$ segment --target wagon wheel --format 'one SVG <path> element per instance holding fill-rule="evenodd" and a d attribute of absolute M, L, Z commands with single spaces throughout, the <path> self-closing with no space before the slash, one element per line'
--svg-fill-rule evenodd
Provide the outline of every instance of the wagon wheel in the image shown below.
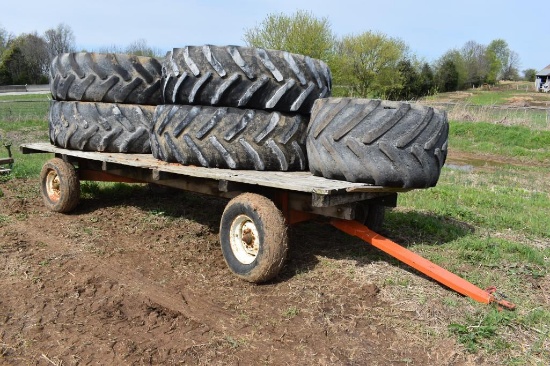
<path fill-rule="evenodd" d="M 376 204 L 368 204 L 365 202 L 357 202 L 356 209 L 355 220 L 362 224 L 366 226 L 373 231 L 378 232 L 382 227 L 383 222 L 385 217 L 385 212 L 386 208 L 384 205 Z"/>
<path fill-rule="evenodd" d="M 282 267 L 286 258 L 288 246 L 287 230 L 284 218 L 281 212 L 272 201 L 258 194 L 244 193 L 231 200 L 227 205 L 222 216 L 220 228 L 220 239 L 222 251 L 226 262 L 231 271 L 239 277 L 248 281 L 256 283 L 264 282 L 276 276 Z"/>
<path fill-rule="evenodd" d="M 66 213 L 72 211 L 78 204 L 80 196 L 80 182 L 73 166 L 59 158 L 53 158 L 45 163 L 40 174 L 40 190 L 45 204 L 48 209 L 52 211 Z"/>

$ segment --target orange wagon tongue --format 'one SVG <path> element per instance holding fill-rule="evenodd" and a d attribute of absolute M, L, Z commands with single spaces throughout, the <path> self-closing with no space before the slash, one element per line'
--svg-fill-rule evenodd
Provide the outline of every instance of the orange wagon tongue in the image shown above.
<path fill-rule="evenodd" d="M 516 305 L 503 299 L 497 299 L 496 295 L 496 288 L 492 287 L 486 290 L 480 288 L 411 251 L 384 237 L 376 233 L 358 222 L 338 219 L 332 219 L 330 223 L 340 230 L 350 235 L 358 237 L 390 255 L 444 285 L 463 295 L 467 296 L 479 302 L 488 304 L 495 303 L 501 307 L 510 310 L 514 310 Z"/>

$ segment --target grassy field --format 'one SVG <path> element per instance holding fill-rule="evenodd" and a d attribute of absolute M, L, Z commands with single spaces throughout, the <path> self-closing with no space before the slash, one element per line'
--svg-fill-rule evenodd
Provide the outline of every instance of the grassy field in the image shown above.
<path fill-rule="evenodd" d="M 517 304 L 517 311 L 510 312 L 469 301 L 464 305 L 452 297 L 440 298 L 441 303 L 449 309 L 448 314 L 439 314 L 436 321 L 469 352 L 509 365 L 550 365 L 550 260 L 550 126 L 546 120 L 547 111 L 510 109 L 495 115 L 472 112 L 488 104 L 504 105 L 512 100 L 530 98 L 540 103 L 550 102 L 550 97 L 510 88 L 506 90 L 472 91 L 467 103 L 477 105 L 467 118 L 460 119 L 450 112 L 449 158 L 437 186 L 431 189 L 413 191 L 399 196 L 398 207 L 387 213 L 384 233 L 399 243 L 452 271 L 463 274 L 466 279 L 482 288 L 494 285 L 513 302 Z M 47 140 L 47 96 L 0 97 L 0 137 L 3 143 L 12 143 L 16 163 L 12 174 L 1 180 L 37 178 L 42 163 L 48 158 L 44 155 L 20 155 L 18 145 L 24 142 Z M 409 278 L 396 278 L 390 272 L 383 285 L 397 294 L 403 302 L 411 301 L 421 306 L 426 297 L 436 296 L 419 290 Z M 101 194 L 101 185 L 92 184 L 85 188 L 88 195 Z M 440 95 L 423 102 L 437 104 L 454 96 Z M 352 268 L 346 268 L 356 276 L 362 275 Z M 425 332 L 432 332 L 435 327 L 426 326 Z M 1 158 L 5 151 L 0 150 Z"/>
<path fill-rule="evenodd" d="M 48 121 L 47 117 L 49 108 L 49 102 L 51 98 L 48 94 L 37 94 L 35 95 L 10 95 L 4 96 L 0 95 L 0 145 L 0 157 L 7 157 L 7 150 L 2 146 L 7 145 L 11 145 L 11 150 L 16 161 L 13 171 L 13 176 L 21 178 L 36 177 L 39 173 L 46 156 L 41 154 L 29 155 L 22 155 L 19 151 L 19 145 L 24 142 L 48 141 Z"/>

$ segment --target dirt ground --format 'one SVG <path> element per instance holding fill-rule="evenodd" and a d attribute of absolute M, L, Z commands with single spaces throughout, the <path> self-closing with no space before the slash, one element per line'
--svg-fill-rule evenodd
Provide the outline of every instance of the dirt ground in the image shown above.
<path fill-rule="evenodd" d="M 450 296 L 461 302 L 463 298 L 398 265 L 376 250 L 321 223 L 307 223 L 290 229 L 290 250 L 288 262 L 276 280 L 264 285 L 249 284 L 231 275 L 223 260 L 218 240 L 218 227 L 225 200 L 174 191 L 153 191 L 145 186 L 114 192 L 89 188 L 77 209 L 69 215 L 46 211 L 38 192 L 38 180 L 14 179 L 0 185 L 3 196 L 0 203 L 0 365 L 165 365 L 180 364 L 205 365 L 469 365 L 486 363 L 478 356 L 469 354 L 446 332 L 448 309 L 442 308 L 440 301 L 429 296 L 420 301 L 390 291 L 383 284 L 383 275 L 406 276 L 417 293 L 428 287 L 439 297 Z"/>

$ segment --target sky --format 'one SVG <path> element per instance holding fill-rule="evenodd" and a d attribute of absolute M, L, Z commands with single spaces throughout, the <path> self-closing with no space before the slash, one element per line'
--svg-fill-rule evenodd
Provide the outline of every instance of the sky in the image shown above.
<path fill-rule="evenodd" d="M 470 40 L 486 45 L 496 39 L 504 39 L 508 44 L 510 49 L 518 53 L 521 61 L 520 71 L 529 68 L 539 70 L 550 64 L 550 45 L 544 43 L 550 34 L 550 17 L 545 21 L 544 13 L 548 12 L 548 0 L 526 0 L 522 1 L 502 0 L 375 0 L 227 0 L 195 1 L 181 0 L 133 0 L 129 1 L 113 0 L 60 1 L 56 0 L 23 0 L 4 2 L 0 8 L 0 27 L 15 35 L 35 32 L 41 34 L 63 22 L 73 30 L 78 50 L 96 51 L 113 45 L 124 48 L 136 40 L 144 39 L 151 48 L 165 52 L 171 49 L 188 45 L 245 45 L 244 36 L 246 30 L 259 26 L 268 15 L 282 13 L 290 15 L 299 10 L 306 10 L 317 18 L 327 18 L 334 33 L 339 37 L 369 31 L 379 32 L 404 41 L 415 56 L 428 62 L 435 61 L 448 50 L 461 47 Z"/>

